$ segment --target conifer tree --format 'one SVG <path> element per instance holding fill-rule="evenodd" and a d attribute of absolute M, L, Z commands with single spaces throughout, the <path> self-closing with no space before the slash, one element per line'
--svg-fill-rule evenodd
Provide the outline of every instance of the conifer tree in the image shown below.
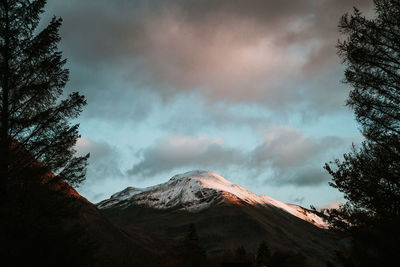
<path fill-rule="evenodd" d="M 365 140 L 360 147 L 353 146 L 352 151 L 345 154 L 343 160 L 336 160 L 324 166 L 332 177 L 331 185 L 344 193 L 347 202 L 338 209 L 328 210 L 329 218 L 334 228 L 350 235 L 353 241 L 350 252 L 341 255 L 342 260 L 346 266 L 386 266 L 397 257 L 397 246 L 400 241 L 400 234 L 398 228 L 400 221 L 400 0 L 374 0 L 375 18 L 366 18 L 356 7 L 351 15 L 345 14 L 340 21 L 339 28 L 346 38 L 338 43 L 338 51 L 346 68 L 344 81 L 352 87 L 346 104 L 354 110 L 355 116 Z"/>
<path fill-rule="evenodd" d="M 246 262 L 247 260 L 247 256 L 248 256 L 245 248 L 242 245 L 240 246 L 236 249 L 235 258 L 236 256 L 236 261 L 241 262 Z"/>
<path fill-rule="evenodd" d="M 197 267 L 205 266 L 207 262 L 206 253 L 199 240 L 195 226 L 192 222 L 189 226 L 189 230 L 184 240 L 184 265 L 189 267 L 190 266 Z"/>
<path fill-rule="evenodd" d="M 366 139 L 360 147 L 353 146 L 353 151 L 344 155 L 344 161 L 337 160 L 332 164 L 326 164 L 325 168 L 333 177 L 332 186 L 343 192 L 348 201 L 337 214 L 339 222 L 344 220 L 354 225 L 358 225 L 373 219 L 385 219 L 396 218 L 400 216 L 400 0 L 380 0 L 374 1 L 376 14 L 375 18 L 369 19 L 363 16 L 359 10 L 355 9 L 352 15 L 345 14 L 342 18 L 339 25 L 340 30 L 346 37 L 345 41 L 339 42 L 338 51 L 346 67 L 345 76 L 345 82 L 353 87 L 346 104 L 354 110 L 362 134 Z"/>
<path fill-rule="evenodd" d="M 77 185 L 84 180 L 88 155 L 81 157 L 76 157 L 74 147 L 79 136 L 77 124 L 73 125 L 68 121 L 77 117 L 86 103 L 85 97 L 75 92 L 64 98 L 63 91 L 69 77 L 69 71 L 64 67 L 66 62 L 58 48 L 58 44 L 60 40 L 59 30 L 62 22 L 61 18 L 54 17 L 47 26 L 39 30 L 38 25 L 47 0 L 0 0 L 0 157 L 0 179 L 3 186 L 9 181 L 22 176 L 25 168 L 30 167 L 29 176 L 41 177 L 45 173 L 53 172 L 56 178 L 62 179 L 73 185 Z"/>
<path fill-rule="evenodd" d="M 271 252 L 265 240 L 263 240 L 260 244 L 257 250 L 256 261 L 256 266 L 267 266 L 269 261 L 271 257 Z"/>

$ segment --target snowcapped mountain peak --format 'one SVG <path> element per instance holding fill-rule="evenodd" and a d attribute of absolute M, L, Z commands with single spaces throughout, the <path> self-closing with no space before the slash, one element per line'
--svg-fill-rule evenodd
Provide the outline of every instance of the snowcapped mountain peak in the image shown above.
<path fill-rule="evenodd" d="M 181 174 L 178 174 L 174 176 L 170 179 L 170 183 L 171 182 L 179 180 L 191 179 L 199 181 L 202 186 L 208 188 L 219 189 L 223 190 L 222 186 L 230 187 L 235 185 L 229 181 L 215 172 L 209 171 L 195 170 L 197 171 L 192 171 Z"/>
<path fill-rule="evenodd" d="M 127 187 L 127 188 L 123 190 L 112 195 L 111 198 L 117 198 L 122 200 L 123 199 L 127 199 L 134 195 L 141 193 L 145 190 L 144 189 L 132 187 Z"/>
<path fill-rule="evenodd" d="M 190 212 L 197 212 L 220 202 L 240 204 L 245 203 L 256 206 L 273 206 L 314 224 L 320 227 L 326 228 L 326 223 L 318 216 L 312 212 L 297 205 L 287 204 L 264 195 L 257 195 L 241 186 L 235 184 L 216 173 L 211 171 L 197 170 L 175 175 L 168 182 L 145 188 L 141 188 L 129 187 L 121 191 L 114 194 L 108 199 L 97 204 L 99 209 L 115 207 L 125 208 L 132 204 L 137 205 L 142 205 L 157 209 L 163 209 L 176 208 L 186 210 Z"/>
<path fill-rule="evenodd" d="M 180 174 L 174 175 L 170 180 L 170 181 L 175 180 L 185 179 L 196 176 L 202 175 L 206 173 L 211 173 L 210 171 L 200 170 L 193 170 L 195 171 L 191 171 Z"/>

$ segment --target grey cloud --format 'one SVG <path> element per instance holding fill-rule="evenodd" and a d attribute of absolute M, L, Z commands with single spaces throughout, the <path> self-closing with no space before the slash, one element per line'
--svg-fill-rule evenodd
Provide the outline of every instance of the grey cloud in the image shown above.
<path fill-rule="evenodd" d="M 121 72 L 126 80 L 135 84 L 118 89 L 128 91 L 138 87 L 149 89 L 165 98 L 177 93 L 194 91 L 204 95 L 211 101 L 225 101 L 233 103 L 256 103 L 281 112 L 290 112 L 297 110 L 321 113 L 332 110 L 344 101 L 344 94 L 333 95 L 329 94 L 332 87 L 339 86 L 339 77 L 333 81 L 315 80 L 316 76 L 331 69 L 338 64 L 334 46 L 338 35 L 336 28 L 340 15 L 355 5 L 368 10 L 371 1 L 364 0 L 354 1 L 312 1 L 308 0 L 294 1 L 183 1 L 179 0 L 173 1 L 84 1 L 71 0 L 67 2 L 50 1 L 50 13 L 55 13 L 64 17 L 65 21 L 62 31 L 63 38 L 63 48 L 68 56 L 77 64 L 87 66 L 94 76 L 98 73 L 119 79 Z M 323 98 L 326 94 L 330 95 L 330 99 L 333 105 L 326 105 L 309 97 Z M 88 89 L 95 91 L 95 87 Z"/>
<path fill-rule="evenodd" d="M 85 182 L 79 187 L 78 191 L 94 203 L 106 198 L 110 192 L 106 193 L 110 187 L 115 190 L 120 189 L 112 187 L 119 184 L 124 180 L 125 175 L 121 170 L 119 163 L 120 161 L 120 154 L 116 148 L 104 141 L 96 141 L 82 138 L 77 141 L 76 149 L 78 154 L 85 154 L 90 153 L 89 164 Z"/>
<path fill-rule="evenodd" d="M 303 166 L 296 168 L 278 169 L 275 174 L 276 176 L 268 182 L 277 185 L 284 185 L 307 186 L 314 186 L 329 182 L 330 177 L 322 167 L 322 161 L 321 165 L 315 164 Z"/>
<path fill-rule="evenodd" d="M 182 99 L 170 103 L 170 114 L 165 114 L 166 120 L 161 122 L 159 126 L 160 129 L 167 129 L 173 132 L 178 132 L 185 135 L 195 135 L 200 129 L 209 128 L 207 129 L 214 128 L 220 130 L 231 129 L 235 131 L 239 129 L 253 129 L 262 128 L 274 121 L 269 111 L 261 106 L 234 105 L 230 105 L 226 103 L 208 103 L 201 99 L 197 99 L 193 98 L 189 98 L 189 101 L 178 101 Z M 190 121 L 195 122 L 196 123 L 186 123 Z"/>
<path fill-rule="evenodd" d="M 343 148 L 349 145 L 349 140 L 333 137 L 328 137 L 320 139 L 307 138 L 300 133 L 290 128 L 277 127 L 265 135 L 264 142 L 252 151 L 244 151 L 228 146 L 222 139 L 213 139 L 206 136 L 195 137 L 177 136 L 171 136 L 158 141 L 152 146 L 139 152 L 140 159 L 127 173 L 131 176 L 150 177 L 180 168 L 192 169 L 196 168 L 213 170 L 246 169 L 256 177 L 260 177 L 267 183 L 278 185 L 314 186 L 328 181 L 328 175 L 322 168 L 324 162 L 329 160 L 329 156 L 338 149 Z"/>
<path fill-rule="evenodd" d="M 155 105 L 160 102 L 159 97 L 153 92 L 147 90 L 139 83 L 126 82 L 126 78 L 119 73 L 114 73 L 110 70 L 101 69 L 97 70 L 77 64 L 70 64 L 69 67 L 71 71 L 70 81 L 67 85 L 66 92 L 78 91 L 86 97 L 88 104 L 82 115 L 85 118 L 99 118 L 103 120 L 122 120 L 131 119 L 137 122 L 144 120 L 151 114 Z"/>
<path fill-rule="evenodd" d="M 297 178 L 289 182 L 299 186 L 304 185 L 317 185 L 326 182 L 330 179 L 328 174 L 327 174 L 325 170 L 323 170 L 322 166 L 314 166 L 311 168 L 305 169 L 297 173 Z"/>
<path fill-rule="evenodd" d="M 88 183 L 92 183 L 98 180 L 103 180 L 109 178 L 122 177 L 123 175 L 119 167 L 118 160 L 119 155 L 117 149 L 113 147 L 107 143 L 103 141 L 95 141 L 87 139 L 82 138 L 78 140 L 76 148 L 78 155 L 84 155 L 90 153 L 88 172 L 87 177 Z"/>
<path fill-rule="evenodd" d="M 193 137 L 175 136 L 170 137 L 160 140 L 153 146 L 139 152 L 141 160 L 137 163 L 128 171 L 128 175 L 138 175 L 144 177 L 150 177 L 168 171 L 182 167 L 202 169 L 217 168 L 226 168 L 233 164 L 240 164 L 244 159 L 240 151 L 233 148 L 226 147 L 221 139 L 213 139 L 206 136 Z"/>
<path fill-rule="evenodd" d="M 254 150 L 251 161 L 253 165 L 268 164 L 276 168 L 281 169 L 292 166 L 299 166 L 307 164 L 314 158 L 311 157 L 318 157 L 344 141 L 336 137 L 326 137 L 320 140 L 316 140 L 312 138 L 306 137 L 301 133 L 289 127 L 271 127 L 265 131 L 265 141 Z"/>
<path fill-rule="evenodd" d="M 260 175 L 262 175 L 262 170 L 270 167 L 273 171 L 274 175 L 268 182 L 278 185 L 290 184 L 300 186 L 307 186 L 318 185 L 328 181 L 329 177 L 322 167 L 325 161 L 330 160 L 330 156 L 345 148 L 350 145 L 350 140 L 336 137 L 327 137 L 319 139 L 310 138 L 305 136 L 301 133 L 289 127 L 272 127 L 265 132 L 264 142 L 254 149 L 251 156 L 250 165 L 258 169 Z"/>

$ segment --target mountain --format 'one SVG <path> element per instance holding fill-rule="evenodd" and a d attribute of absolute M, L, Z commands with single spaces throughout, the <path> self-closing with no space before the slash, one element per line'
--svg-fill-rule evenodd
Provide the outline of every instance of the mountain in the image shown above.
<path fill-rule="evenodd" d="M 319 266 L 332 257 L 334 251 L 337 247 L 335 242 L 326 229 L 327 225 L 319 215 L 312 211 L 296 205 L 287 204 L 264 195 L 256 195 L 243 187 L 232 183 L 216 173 L 208 171 L 194 171 L 174 176 L 165 183 L 146 188 L 139 188 L 129 187 L 122 191 L 114 194 L 109 198 L 96 205 L 112 222 L 128 232 L 139 229 L 148 233 L 152 233 L 177 240 L 182 239 L 189 224 L 193 223 L 198 230 L 199 237 L 208 254 L 215 257 L 243 246 L 250 251 L 255 251 L 258 245 L 262 240 L 266 240 L 269 246 L 275 250 L 291 250 L 304 254 L 311 265 Z"/>
<path fill-rule="evenodd" d="M 319 216 L 314 212 L 297 205 L 289 204 L 274 199 L 266 195 L 257 195 L 241 186 L 234 184 L 218 174 L 210 171 L 192 171 L 186 173 L 175 175 L 167 182 L 155 186 L 144 188 L 139 188 L 129 187 L 122 191 L 112 195 L 111 198 L 98 203 L 98 208 L 103 209 L 115 207 L 122 208 L 129 204 L 142 205 L 157 209 L 165 209 L 176 208 L 192 212 L 198 212 L 211 206 L 219 202 L 234 203 L 240 205 L 244 203 L 256 206 L 262 206 L 269 205 L 283 210 L 299 218 L 309 222 L 321 228 L 328 228 L 327 223 Z"/>
<path fill-rule="evenodd" d="M 153 244 L 159 241 L 140 231 L 130 231 L 129 234 L 112 224 L 95 206 L 79 194 L 69 185 L 62 180 L 58 179 L 50 173 L 39 179 L 34 178 L 27 167 L 23 175 L 8 182 L 5 189 L 0 193 L 0 256 L 4 266 L 155 266 L 160 265 L 163 250 L 153 248 Z"/>

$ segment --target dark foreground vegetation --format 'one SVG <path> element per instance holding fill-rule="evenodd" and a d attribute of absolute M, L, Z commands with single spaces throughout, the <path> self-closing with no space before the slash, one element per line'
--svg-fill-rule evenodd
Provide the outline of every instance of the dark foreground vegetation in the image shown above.
<path fill-rule="evenodd" d="M 2 260 L 2 266 L 157 266 L 157 254 L 151 255 L 135 237 L 126 235 L 114 226 L 90 203 L 64 182 L 57 182 L 46 184 L 36 181 L 20 179 L 8 184 L 6 193 L 1 196 L 0 211 L 1 216 L 0 225 L 0 256 Z"/>
<path fill-rule="evenodd" d="M 333 179 L 331 185 L 344 193 L 347 202 L 339 208 L 327 211 L 334 230 L 350 240 L 351 244 L 345 252 L 338 252 L 338 261 L 345 266 L 391 266 L 397 261 L 398 247 L 400 240 L 400 232 L 399 228 L 400 218 L 400 0 L 374 0 L 375 16 L 367 19 L 357 8 L 353 13 L 344 15 L 341 20 L 339 26 L 340 31 L 345 37 L 338 45 L 338 51 L 346 68 L 344 81 L 352 87 L 346 104 L 353 109 L 361 132 L 366 140 L 359 146 L 353 146 L 352 151 L 344 155 L 344 159 L 335 161 L 325 166 L 326 170 L 330 173 Z"/>

